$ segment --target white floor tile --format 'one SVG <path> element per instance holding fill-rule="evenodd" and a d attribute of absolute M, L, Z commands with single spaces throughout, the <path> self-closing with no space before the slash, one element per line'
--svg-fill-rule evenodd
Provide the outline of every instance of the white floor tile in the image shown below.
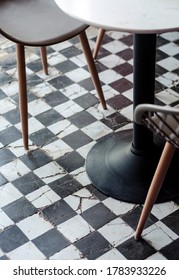
<path fill-rule="evenodd" d="M 104 65 L 109 68 L 112 68 L 121 64 L 125 62 L 123 59 L 118 56 L 114 54 L 110 54 L 109 56 L 105 56 L 105 57 L 98 60 Z"/>
<path fill-rule="evenodd" d="M 98 230 L 111 244 L 113 246 L 117 246 L 122 242 L 123 242 L 128 239 L 134 235 L 134 230 L 130 227 L 120 218 L 117 218 L 115 219 Z"/>
<path fill-rule="evenodd" d="M 60 139 L 57 140 L 49 144 L 44 146 L 43 149 L 46 153 L 54 159 L 54 160 L 64 155 L 73 151 L 71 147 L 66 144 L 65 142 Z"/>
<path fill-rule="evenodd" d="M 61 199 L 59 195 L 58 195 L 50 188 L 46 185 L 39 189 L 33 192 L 32 192 L 25 197 L 37 208 L 41 208 L 52 204 L 57 201 Z"/>
<path fill-rule="evenodd" d="M 145 259 L 148 260 L 166 260 L 166 259 L 163 255 L 158 252 L 152 255 Z"/>
<path fill-rule="evenodd" d="M 125 214 L 130 211 L 135 207 L 135 204 L 123 202 L 110 197 L 106 199 L 103 202 L 104 205 L 108 207 L 111 211 L 117 215 L 120 215 Z"/>
<path fill-rule="evenodd" d="M 29 102 L 28 107 L 28 112 L 33 116 L 35 116 L 49 110 L 50 109 L 52 108 L 47 104 L 47 103 L 40 99 L 36 99 L 36 100 Z"/>
<path fill-rule="evenodd" d="M 7 98 L 7 99 L 0 100 L 0 114 L 3 114 L 7 112 L 16 108 L 16 107 L 12 102 L 12 101 Z"/>
<path fill-rule="evenodd" d="M 0 211 L 0 231 L 5 229 L 6 227 L 10 227 L 9 226 L 14 224 L 14 223 L 4 212 Z"/>
<path fill-rule="evenodd" d="M 86 79 L 90 77 L 90 76 L 89 72 L 82 68 L 78 68 L 76 71 L 76 69 L 65 74 L 66 76 L 76 83 L 77 83 L 83 80 L 84 79 Z"/>
<path fill-rule="evenodd" d="M 71 245 L 57 253 L 50 257 L 50 260 L 81 260 L 83 257 L 81 253 L 74 245 Z"/>
<path fill-rule="evenodd" d="M 44 254 L 43 256 L 43 253 L 39 251 L 37 247 L 31 242 L 29 242 L 21 246 L 7 254 L 10 260 L 45 260 L 46 258 Z"/>
<path fill-rule="evenodd" d="M 99 73 L 99 77 L 101 81 L 107 84 L 109 84 L 118 80 L 121 78 L 122 78 L 122 76 L 114 71 L 115 70 L 109 69 L 107 70 L 102 71 L 104 72 Z"/>
<path fill-rule="evenodd" d="M 22 197 L 23 196 L 21 192 L 16 189 L 11 183 L 9 183 L 5 184 L 6 185 L 0 187 L 0 208 L 1 208 L 6 205 L 7 205 L 12 202 Z"/>
<path fill-rule="evenodd" d="M 148 228 L 143 231 L 143 237 L 146 241 L 150 242 L 151 245 L 157 250 L 159 250 L 164 247 L 171 243 L 173 240 L 173 238 L 171 237 L 162 229 L 161 224 L 162 223 L 158 222 L 156 224 Z M 171 234 L 173 235 L 173 231 Z"/>
<path fill-rule="evenodd" d="M 79 105 L 75 103 L 71 100 L 59 105 L 53 108 L 56 110 L 56 111 L 60 113 L 63 117 L 67 118 L 71 116 L 76 113 L 83 111 L 83 108 L 79 106 Z"/>
<path fill-rule="evenodd" d="M 0 116 L 0 131 L 1 131 L 11 126 L 10 122 L 9 122 L 2 116 Z"/>
<path fill-rule="evenodd" d="M 64 176 L 65 176 L 66 173 L 63 168 L 59 166 L 56 162 L 51 162 L 35 170 L 34 171 L 35 174 L 42 180 L 47 184 L 60 178 Z"/>
<path fill-rule="evenodd" d="M 67 120 L 62 120 L 60 121 L 59 121 L 49 126 L 48 129 L 51 131 L 60 138 L 62 138 L 75 131 L 79 129 L 74 125 L 72 124 Z"/>
<path fill-rule="evenodd" d="M 53 228 L 53 226 L 49 223 L 51 222 L 45 221 L 39 214 L 35 214 L 23 220 L 18 223 L 17 224 L 17 225 L 27 237 L 31 240 L 39 236 Z"/>
<path fill-rule="evenodd" d="M 64 199 L 75 211 L 79 214 L 90 208 L 94 206 L 98 203 L 99 203 L 99 200 L 94 197 L 86 188 L 83 189 L 76 192 L 72 195 L 69 196 Z"/>
<path fill-rule="evenodd" d="M 82 131 L 94 140 L 96 140 L 106 135 L 111 132 L 112 132 L 112 130 L 104 124 L 98 121 L 96 122 L 95 122 L 83 128 L 82 127 Z"/>
<path fill-rule="evenodd" d="M 151 213 L 157 217 L 157 218 L 161 220 L 162 219 L 169 215 L 178 209 L 179 209 L 179 206 L 173 202 L 171 201 L 172 202 L 168 202 L 157 204 L 155 204 L 151 212 L 153 212 Z"/>
<path fill-rule="evenodd" d="M 89 176 L 88 178 L 86 171 L 84 167 L 82 167 L 78 169 L 74 171 L 73 171 L 70 173 L 73 177 L 75 179 L 81 183 L 81 185 L 86 186 L 90 184 L 92 182 L 89 180 Z"/>
<path fill-rule="evenodd" d="M 114 249 L 111 250 L 106 253 L 98 258 L 96 259 L 99 260 L 110 260 L 108 261 L 113 260 L 126 260 L 126 259 L 118 250 L 114 248 Z"/>
<path fill-rule="evenodd" d="M 15 159 L 15 160 L 1 167 L 0 170 L 4 177 L 7 178 L 8 181 L 12 181 L 16 179 L 21 177 L 31 171 L 30 170 L 20 159 Z"/>
<path fill-rule="evenodd" d="M 163 67 L 169 71 L 172 71 L 178 68 L 178 60 L 173 57 L 168 57 L 156 63 L 159 65 Z"/>
<path fill-rule="evenodd" d="M 78 215 L 57 226 L 57 229 L 69 240 L 73 243 L 74 242 L 80 239 L 89 234 L 94 230 L 82 217 Z M 70 227 L 73 230 L 69 230 Z"/>
<path fill-rule="evenodd" d="M 86 91 L 84 88 L 77 84 L 72 84 L 74 85 L 71 85 L 65 88 L 66 89 L 61 89 L 61 92 L 66 96 L 72 100 L 83 95 L 87 93 L 87 89 Z"/>

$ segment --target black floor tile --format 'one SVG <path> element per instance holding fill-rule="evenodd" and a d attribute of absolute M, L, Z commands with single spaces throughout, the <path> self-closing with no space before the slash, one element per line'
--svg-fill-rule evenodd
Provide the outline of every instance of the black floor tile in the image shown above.
<path fill-rule="evenodd" d="M 84 79 L 81 81 L 79 83 L 80 86 L 89 92 L 90 91 L 94 90 L 94 86 L 91 78 L 86 78 L 88 79 Z"/>
<path fill-rule="evenodd" d="M 116 218 L 116 215 L 113 213 L 105 206 L 101 203 L 98 203 L 98 204 L 83 212 L 81 215 L 94 229 L 98 229 L 108 223 L 115 218 Z M 95 216 L 94 214 L 95 212 Z"/>
<path fill-rule="evenodd" d="M 122 38 L 121 39 L 122 42 L 128 46 L 132 46 L 133 44 L 133 35 L 129 35 L 127 36 L 126 36 Z"/>
<path fill-rule="evenodd" d="M 36 150 L 31 152 L 21 157 L 21 161 L 32 171 L 50 162 L 51 160 L 51 158 L 45 154 L 42 150 L 38 149 Z"/>
<path fill-rule="evenodd" d="M 94 185 L 90 184 L 91 185 L 87 185 L 86 187 L 90 192 L 92 195 L 93 196 L 97 198 L 101 201 L 106 200 L 104 199 L 108 198 L 108 196 L 101 192 L 96 188 L 95 189 Z"/>
<path fill-rule="evenodd" d="M 0 187 L 7 183 L 8 182 L 6 178 L 1 174 L 0 175 Z"/>
<path fill-rule="evenodd" d="M 36 238 L 32 240 L 32 241 L 36 246 L 47 258 L 53 255 L 63 249 L 70 244 L 69 241 L 66 240 L 62 234 L 55 229 L 53 229 L 48 231 Z"/>
<path fill-rule="evenodd" d="M 60 90 L 68 86 L 73 84 L 73 81 L 67 77 L 65 76 L 61 76 L 57 78 L 55 78 L 49 81 L 50 84 L 56 89 Z"/>
<path fill-rule="evenodd" d="M 95 96 L 88 93 L 87 94 L 83 94 L 85 95 L 79 97 L 74 100 L 74 101 L 84 109 L 86 109 L 90 107 L 94 106 L 99 103 L 99 101 Z M 93 89 L 94 91 L 94 88 Z"/>
<path fill-rule="evenodd" d="M 75 47 L 74 46 L 70 46 L 72 47 L 69 47 L 61 51 L 61 55 L 62 53 L 65 57 L 70 58 L 78 55 L 81 54 L 81 51 Z M 79 39 L 78 38 L 74 38 L 75 42 L 79 42 Z M 73 42 L 74 44 L 74 41 Z"/>
<path fill-rule="evenodd" d="M 113 98 L 108 99 L 107 103 L 115 109 L 118 110 L 130 105 L 131 104 L 133 103 L 128 99 L 122 95 L 118 95 L 120 96 L 111 97 Z"/>
<path fill-rule="evenodd" d="M 137 241 L 133 238 L 131 238 L 118 246 L 117 249 L 129 260 L 143 260 L 147 258 L 156 252 L 156 250 L 144 240 L 142 239 L 138 241 Z"/>
<path fill-rule="evenodd" d="M 76 242 L 75 245 L 82 253 L 83 258 L 86 258 L 90 260 L 93 260 L 99 257 L 104 254 L 110 250 L 111 246 L 106 239 L 105 239 L 97 232 L 92 232 L 91 234 Z"/>
<path fill-rule="evenodd" d="M 64 198 L 83 188 L 83 186 L 76 180 L 70 175 L 67 175 L 63 177 L 49 184 L 49 185 L 53 190 L 54 191 L 62 198 Z"/>
<path fill-rule="evenodd" d="M 122 219 L 135 230 L 137 227 L 138 222 L 142 211 L 142 207 L 140 206 L 135 208 L 134 207 L 133 211 L 131 211 L 121 216 Z M 150 214 L 148 219 L 145 225 L 145 228 L 150 226 L 158 221 L 158 219 L 154 216 L 151 214 Z"/>
<path fill-rule="evenodd" d="M 57 225 L 75 216 L 76 214 L 76 213 L 64 200 L 60 200 L 51 205 L 47 207 L 42 211 L 45 216 L 53 225 Z"/>
<path fill-rule="evenodd" d="M 6 253 L 7 253 L 19 247 L 29 241 L 28 239 L 19 228 L 15 225 L 14 225 L 9 228 L 6 229 L 2 232 L 0 232 L 0 248 Z"/>
<path fill-rule="evenodd" d="M 57 122 L 62 120 L 63 118 L 64 120 L 63 116 L 56 112 L 55 110 L 51 109 L 49 110 L 44 112 L 36 116 L 36 119 L 41 122 L 44 126 L 49 126 L 53 124 L 55 123 L 53 122 Z"/>
<path fill-rule="evenodd" d="M 48 104 L 53 107 L 54 106 L 55 106 L 65 103 L 63 102 L 67 102 L 69 100 L 64 94 L 59 91 L 52 91 L 54 92 L 50 93 L 44 97 L 44 99 L 46 102 Z"/>
<path fill-rule="evenodd" d="M 2 166 L 6 164 L 7 164 L 12 161 L 16 158 L 14 154 L 9 150 L 5 148 L 3 149 L 1 149 L 0 152 L 0 166 Z"/>
<path fill-rule="evenodd" d="M 114 71 L 115 69 L 115 71 L 123 76 L 126 76 L 132 73 L 133 73 L 133 66 L 130 64 L 126 62 L 122 64 L 120 64 L 120 65 L 113 68 Z"/>
<path fill-rule="evenodd" d="M 127 119 L 127 118 L 120 114 L 120 113 L 117 112 L 101 120 L 101 122 L 108 126 L 110 128 L 115 131 L 116 130 L 125 125 L 126 125 L 131 122 L 131 121 Z"/>
<path fill-rule="evenodd" d="M 113 82 L 110 84 L 111 87 L 121 93 L 122 93 L 131 89 L 133 86 L 131 82 L 124 78 L 121 78 L 120 80 Z M 127 69 L 129 70 L 129 75 L 131 70 Z M 125 106 L 127 106 L 126 104 Z"/>
<path fill-rule="evenodd" d="M 178 239 L 174 241 L 170 244 L 160 250 L 160 251 L 164 256 L 165 257 L 170 260 L 179 260 L 179 239 Z"/>
<path fill-rule="evenodd" d="M 14 142 L 20 139 L 21 139 L 22 136 L 20 132 L 13 126 L 10 127 L 4 130 L 0 131 L 0 137 L 1 141 L 4 146 L 9 145 L 9 144 Z"/>
<path fill-rule="evenodd" d="M 85 162 L 85 159 L 81 156 L 75 151 L 72 152 L 67 154 L 66 154 L 58 159 L 57 158 L 56 162 L 63 167 L 66 171 L 70 173 L 71 172 L 83 166 L 84 166 Z"/>
<path fill-rule="evenodd" d="M 38 146 L 42 146 L 46 144 L 47 143 L 52 140 L 55 136 L 49 129 L 45 128 L 43 129 L 41 129 L 41 130 L 34 133 L 30 135 L 30 138 L 34 144 Z"/>
<path fill-rule="evenodd" d="M 37 75 L 35 74 L 30 75 L 32 76 L 28 76 L 27 81 L 27 86 L 29 89 L 34 87 L 35 86 L 36 86 L 41 83 L 43 82 L 42 78 L 41 78 Z"/>
<path fill-rule="evenodd" d="M 3 207 L 3 210 L 14 223 L 15 223 L 19 222 L 27 217 L 32 215 L 36 213 L 37 211 L 37 209 L 24 197 L 21 198 Z"/>
<path fill-rule="evenodd" d="M 12 182 L 15 187 L 24 195 L 26 195 L 34 191 L 35 191 L 45 185 L 45 183 L 37 176 L 32 172 L 29 172 L 29 173 L 17 179 Z"/>
<path fill-rule="evenodd" d="M 63 73 L 65 73 L 76 69 L 77 67 L 77 65 L 71 61 L 67 60 L 68 61 L 65 61 L 56 65 L 56 68 Z"/>
<path fill-rule="evenodd" d="M 91 114 L 86 111 L 82 111 L 82 112 L 77 113 L 70 117 L 69 118 L 70 122 L 72 123 L 80 129 L 96 121 L 96 117 L 95 119 Z"/>
<path fill-rule="evenodd" d="M 14 125 L 20 122 L 20 113 L 18 108 L 17 108 L 13 110 L 11 110 L 11 111 L 4 114 L 5 119 L 6 119 L 11 123 Z"/>
<path fill-rule="evenodd" d="M 162 218 L 162 222 L 174 232 L 178 235 L 179 235 L 179 210 L 178 210 L 174 212 L 169 215 L 163 219 Z"/>
<path fill-rule="evenodd" d="M 66 143 L 71 147 L 74 149 L 76 149 L 89 143 L 93 140 L 92 139 L 80 130 L 76 131 L 72 133 L 71 134 L 64 137 L 63 140 Z"/>
<path fill-rule="evenodd" d="M 33 61 L 27 64 L 27 67 L 34 72 L 37 72 L 42 70 L 42 63 L 41 59 L 39 59 L 34 61 Z"/>
<path fill-rule="evenodd" d="M 118 55 L 123 59 L 127 61 L 131 60 L 133 57 L 133 53 L 132 49 L 128 48 L 126 49 L 121 51 L 116 54 Z"/>

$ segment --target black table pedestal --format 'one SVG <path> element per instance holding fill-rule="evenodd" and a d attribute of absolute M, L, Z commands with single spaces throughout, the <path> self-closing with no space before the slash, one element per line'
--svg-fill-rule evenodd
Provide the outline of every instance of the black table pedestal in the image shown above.
<path fill-rule="evenodd" d="M 86 160 L 86 168 L 88 176 L 95 187 L 102 192 L 112 197 L 126 202 L 135 203 L 144 203 L 145 198 L 161 154 L 162 148 L 153 138 L 153 134 L 146 127 L 134 123 L 134 130 L 126 130 L 109 135 L 96 143 L 89 153 Z M 145 103 L 154 103 L 155 66 L 156 44 L 156 34 L 136 34 L 134 37 L 134 109 L 138 104 Z M 160 202 L 168 201 L 179 197 L 179 174 L 177 166 L 177 161 L 179 164 L 179 155 L 176 153 L 168 172 L 157 201 Z"/>
<path fill-rule="evenodd" d="M 137 155 L 131 151 L 132 134 L 132 130 L 125 130 L 109 136 L 99 141 L 91 150 L 88 155 L 86 162 L 86 167 L 89 178 L 95 187 L 102 192 L 112 197 L 126 202 L 135 203 L 143 203 L 144 201 L 161 153 L 161 146 L 157 144 L 153 147 L 152 151 L 150 150 L 143 155 Z M 177 162 L 179 162 L 179 155 L 177 152 L 174 157 L 164 182 L 159 196 L 157 202 L 162 202 L 171 200 L 179 196 L 179 174 L 177 166 Z"/>

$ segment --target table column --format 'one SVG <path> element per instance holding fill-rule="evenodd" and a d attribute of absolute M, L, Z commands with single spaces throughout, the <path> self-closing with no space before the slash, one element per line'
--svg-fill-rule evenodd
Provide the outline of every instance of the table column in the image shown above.
<path fill-rule="evenodd" d="M 154 104 L 155 78 L 155 74 L 156 52 L 156 34 L 134 34 L 134 63 L 133 67 L 134 71 L 134 81 L 133 85 L 134 92 L 133 103 L 134 109 L 139 104 L 145 103 L 149 103 Z M 143 152 L 148 152 L 151 146 L 153 146 L 153 136 L 151 132 L 145 127 L 134 123 L 133 140 L 133 147 L 136 153 Z"/>

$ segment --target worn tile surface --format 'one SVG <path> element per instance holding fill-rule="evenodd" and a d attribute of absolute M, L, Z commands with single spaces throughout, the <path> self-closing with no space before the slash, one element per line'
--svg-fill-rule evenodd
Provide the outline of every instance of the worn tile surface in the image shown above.
<path fill-rule="evenodd" d="M 142 206 L 119 201 L 100 193 L 91 183 L 87 176 L 85 169 L 85 159 L 90 149 L 100 138 L 120 129 L 131 128 L 133 117 L 132 109 L 133 95 L 133 38 L 131 34 L 116 32 L 106 32 L 96 63 L 108 107 L 106 111 L 102 109 L 95 91 L 78 38 L 73 39 L 58 45 L 48 47 L 49 76 L 46 76 L 43 72 L 38 48 L 26 48 L 26 62 L 28 95 L 29 135 L 30 151 L 23 150 L 18 100 L 18 91 L 15 44 L 0 36 L 0 259 L 100 259 L 179 259 L 179 200 L 164 203 L 155 205 L 143 233 L 143 238 L 138 242 L 134 240 L 134 233 Z M 172 104 L 178 100 L 179 32 L 160 34 L 157 39 L 156 88 L 155 101 L 159 104 Z M 90 28 L 87 33 L 93 50 L 98 29 Z"/>

